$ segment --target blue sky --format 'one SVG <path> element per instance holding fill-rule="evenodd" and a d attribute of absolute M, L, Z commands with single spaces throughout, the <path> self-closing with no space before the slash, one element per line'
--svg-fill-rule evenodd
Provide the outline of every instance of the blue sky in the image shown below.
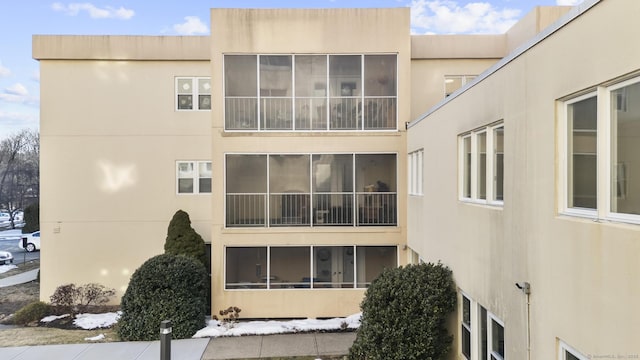
<path fill-rule="evenodd" d="M 502 33 L 536 5 L 576 5 L 583 0 L 296 0 L 178 0 L 161 0 L 157 1 L 141 0 L 92 0 L 82 1 L 30 0 L 20 1 L 0 0 L 0 139 L 26 128 L 38 129 L 39 119 L 39 63 L 31 58 L 31 39 L 33 34 L 142 35 L 208 35 L 210 26 L 208 8 L 288 8 L 391 7 L 411 7 L 412 33 L 419 34 Z"/>

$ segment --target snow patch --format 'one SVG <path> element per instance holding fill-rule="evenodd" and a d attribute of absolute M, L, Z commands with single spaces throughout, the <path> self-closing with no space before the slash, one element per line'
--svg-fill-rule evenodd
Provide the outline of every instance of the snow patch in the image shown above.
<path fill-rule="evenodd" d="M 105 335 L 103 334 L 99 334 L 99 335 L 93 337 L 89 337 L 83 339 L 86 341 L 97 341 L 105 339 Z"/>
<path fill-rule="evenodd" d="M 70 316 L 70 314 L 63 314 L 65 315 L 55 316 L 48 316 L 40 320 L 40 322 L 47 323 L 60 319 L 65 318 Z"/>
<path fill-rule="evenodd" d="M 17 266 L 15 265 L 0 265 L 0 273 L 4 273 L 10 270 L 17 268 Z"/>
<path fill-rule="evenodd" d="M 73 322 L 77 327 L 87 330 L 90 330 L 98 328 L 107 328 L 113 326 L 121 316 L 122 312 L 119 311 L 114 313 L 114 312 L 99 314 L 78 314 Z"/>

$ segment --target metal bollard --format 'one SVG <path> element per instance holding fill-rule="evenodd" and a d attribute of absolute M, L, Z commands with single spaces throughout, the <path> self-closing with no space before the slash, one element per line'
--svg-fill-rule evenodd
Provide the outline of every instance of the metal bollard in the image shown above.
<path fill-rule="evenodd" d="M 160 331 L 160 360 L 171 360 L 171 349 L 172 329 L 170 320 L 165 320 L 161 322 Z"/>

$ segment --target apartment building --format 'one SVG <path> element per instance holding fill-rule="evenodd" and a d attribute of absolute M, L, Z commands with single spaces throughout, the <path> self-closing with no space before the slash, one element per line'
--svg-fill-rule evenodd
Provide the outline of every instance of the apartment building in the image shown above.
<path fill-rule="evenodd" d="M 408 191 L 408 245 L 425 261 L 441 261 L 452 269 L 459 292 L 454 356 L 458 359 L 558 359 L 637 358 L 640 312 L 635 308 L 640 298 L 638 255 L 640 251 L 640 199 L 639 195 L 640 115 L 640 47 L 631 34 L 638 33 L 639 2 L 632 0 L 587 0 L 467 84 L 408 125 L 409 174 L 412 184 Z"/>
<path fill-rule="evenodd" d="M 633 2 L 611 0 L 568 12 L 570 8 L 538 7 L 504 35 L 410 36 L 410 9 L 211 9 L 211 36 L 34 36 L 33 55 L 41 65 L 41 205 L 42 247 L 41 299 L 46 300 L 59 284 L 98 282 L 124 293 L 132 273 L 147 259 L 162 252 L 169 220 L 177 209 L 185 210 L 211 250 L 212 311 L 237 305 L 245 318 L 341 317 L 357 312 L 366 288 L 382 269 L 420 261 L 441 261 L 452 268 L 460 290 L 460 319 L 456 327 L 456 357 L 466 353 L 466 339 L 477 355 L 487 334 L 505 347 L 491 357 L 526 358 L 527 340 L 538 358 L 553 358 L 559 345 L 576 350 L 577 355 L 606 349 L 584 346 L 595 342 L 585 323 L 592 321 L 604 327 L 606 320 L 631 310 L 606 308 L 615 298 L 593 293 L 627 284 L 637 230 L 630 215 L 618 223 L 607 206 L 584 211 L 595 182 L 580 175 L 596 168 L 601 178 L 608 167 L 589 157 L 578 158 L 577 176 L 558 177 L 562 146 L 557 135 L 563 109 L 592 110 L 594 100 L 602 109 L 608 90 L 624 93 L 622 104 L 633 92 L 617 82 L 633 71 L 635 49 L 624 35 L 632 29 L 630 15 L 611 21 Z M 619 160 L 626 182 L 614 204 L 633 208 L 633 163 Z M 565 310 L 572 319 L 593 305 L 602 318 L 581 317 L 579 330 L 561 321 Z M 560 206 L 561 181 L 572 184 L 578 206 Z M 575 143 L 593 147 L 593 131 L 579 131 Z M 635 285 L 622 290 L 624 299 L 639 295 Z M 625 351 L 621 336 L 604 344 Z M 593 52 L 586 43 L 601 43 L 607 52 Z M 531 284 L 530 297 L 514 286 Z M 598 192 L 598 205 L 605 201 L 607 188 Z M 601 281 L 593 290 L 579 281 Z M 496 156 L 486 156 L 486 149 L 496 149 Z M 612 28 L 592 25 L 603 21 Z M 559 302 L 553 294 L 568 296 Z M 587 299 L 577 307 L 575 298 Z"/>

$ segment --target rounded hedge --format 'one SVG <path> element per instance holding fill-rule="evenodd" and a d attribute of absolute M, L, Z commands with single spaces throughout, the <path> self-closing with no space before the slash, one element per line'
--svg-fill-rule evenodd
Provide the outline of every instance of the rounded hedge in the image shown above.
<path fill-rule="evenodd" d="M 161 254 L 150 259 L 135 271 L 121 302 L 122 315 L 118 323 L 118 333 L 122 340 L 129 341 L 141 341 L 158 340 L 161 321 L 166 320 L 171 320 L 172 326 L 172 337 L 178 339 L 191 337 L 199 330 L 205 326 L 206 304 L 206 271 L 203 265 L 193 258 L 182 255 Z"/>
<path fill-rule="evenodd" d="M 440 263 L 436 265 L 429 263 L 385 270 L 368 288 L 361 306 L 362 312 L 361 325 L 349 355 L 350 359 L 386 360 L 397 359 L 444 359 L 450 350 L 452 337 L 447 330 L 447 321 L 456 304 L 456 292 L 451 271 Z"/>
<path fill-rule="evenodd" d="M 25 325 L 34 322 L 38 321 L 52 313 L 52 309 L 50 305 L 45 303 L 41 301 L 35 301 L 28 304 L 19 310 L 15 313 L 11 320 L 13 324 L 20 325 Z"/>

